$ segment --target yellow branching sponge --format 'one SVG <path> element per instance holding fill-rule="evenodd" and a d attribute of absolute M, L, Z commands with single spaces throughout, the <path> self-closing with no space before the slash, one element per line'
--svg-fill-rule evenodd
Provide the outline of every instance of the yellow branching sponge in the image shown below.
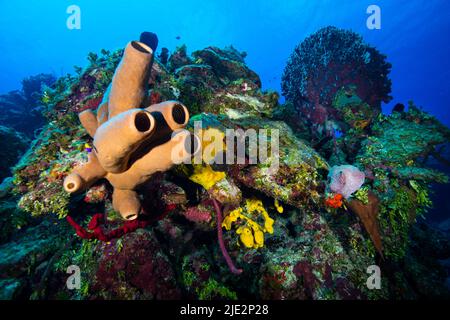
<path fill-rule="evenodd" d="M 283 213 L 284 211 L 284 209 L 282 205 L 280 205 L 278 199 L 275 199 L 274 201 L 274 205 L 278 213 Z"/>
<path fill-rule="evenodd" d="M 196 183 L 202 185 L 207 191 L 211 188 L 218 182 L 225 178 L 226 174 L 223 172 L 215 171 L 208 165 L 194 165 L 194 173 L 188 178 Z"/>
<path fill-rule="evenodd" d="M 241 202 L 242 197 L 240 189 L 234 184 L 232 180 L 228 179 L 225 172 L 218 171 L 214 171 L 211 166 L 206 164 L 207 165 L 194 165 L 194 170 L 193 174 L 189 178 L 190 180 L 204 187 L 210 195 L 210 196 L 218 201 L 223 204 L 228 204 L 236 206 Z"/>
<path fill-rule="evenodd" d="M 245 247 L 257 249 L 264 246 L 264 233 L 272 234 L 274 221 L 269 215 L 260 200 L 252 198 L 254 199 L 246 199 L 246 203 L 245 208 L 240 207 L 230 212 L 225 218 L 221 226 L 227 230 L 231 230 L 232 224 L 239 219 L 245 223 L 239 226 L 235 231 L 239 235 L 240 241 Z M 264 221 L 262 225 L 255 221 L 258 217 L 262 217 Z"/>

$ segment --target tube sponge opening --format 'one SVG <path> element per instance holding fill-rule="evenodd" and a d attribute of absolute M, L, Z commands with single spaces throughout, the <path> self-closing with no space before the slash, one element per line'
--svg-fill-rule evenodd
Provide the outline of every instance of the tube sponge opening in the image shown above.
<path fill-rule="evenodd" d="M 143 53 L 149 54 L 150 53 L 150 49 L 149 51 L 148 48 L 145 47 L 145 44 L 137 42 L 138 41 L 132 41 L 131 44 L 133 48 Z"/>
<path fill-rule="evenodd" d="M 84 184 L 84 183 L 82 179 L 78 174 L 74 173 L 68 175 L 64 181 L 63 185 L 65 190 L 70 193 L 72 193 L 76 192 L 81 189 Z"/>
<path fill-rule="evenodd" d="M 173 132 L 174 130 L 180 129 L 186 126 L 189 120 L 189 112 L 187 108 L 181 103 L 176 101 L 166 101 L 161 103 L 152 105 L 145 109 L 152 113 L 157 112 L 161 113 L 164 118 L 164 120 Z"/>
<path fill-rule="evenodd" d="M 133 220 L 137 219 L 138 215 L 136 214 L 132 214 L 125 216 L 124 219 L 127 220 Z"/>
<path fill-rule="evenodd" d="M 177 104 L 173 107 L 172 112 L 172 114 L 173 120 L 179 124 L 184 124 L 186 120 L 186 115 L 185 110 L 182 105 L 178 104 Z"/>
<path fill-rule="evenodd" d="M 146 132 L 150 130 L 152 126 L 152 124 L 148 114 L 145 112 L 140 112 L 135 115 L 135 125 L 136 129 L 140 132 Z"/>

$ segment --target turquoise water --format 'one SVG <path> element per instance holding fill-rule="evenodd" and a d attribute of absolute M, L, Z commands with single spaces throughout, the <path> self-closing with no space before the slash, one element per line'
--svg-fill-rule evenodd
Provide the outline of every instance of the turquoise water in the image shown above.
<path fill-rule="evenodd" d="M 397 102 L 406 103 L 411 99 L 433 113 L 445 123 L 450 125 L 450 116 L 447 111 L 450 100 L 450 89 L 448 83 L 450 68 L 450 14 L 450 1 L 440 0 L 341 0 L 249 1 L 241 0 L 219 1 L 124 1 L 56 0 L 33 1 L 27 0 L 7 1 L 1 0 L 0 5 L 0 94 L 20 87 L 20 82 L 24 77 L 41 72 L 52 73 L 57 76 L 73 72 L 73 65 L 85 66 L 88 51 L 99 52 L 102 48 L 111 49 L 121 48 L 131 39 L 138 38 L 141 31 L 148 30 L 158 33 L 160 43 L 159 48 L 166 47 L 172 52 L 178 45 L 186 44 L 189 52 L 212 45 L 220 47 L 231 44 L 237 48 L 248 53 L 247 62 L 261 77 L 264 88 L 280 89 L 280 78 L 287 59 L 294 47 L 308 35 L 327 25 L 350 29 L 362 34 L 365 40 L 387 55 L 393 66 L 391 74 L 393 102 L 383 108 L 388 111 Z M 370 30 L 366 27 L 367 7 L 376 3 L 381 9 L 381 30 Z M 70 30 L 65 26 L 68 15 L 65 10 L 71 5 L 77 5 L 81 10 L 81 30 Z"/>

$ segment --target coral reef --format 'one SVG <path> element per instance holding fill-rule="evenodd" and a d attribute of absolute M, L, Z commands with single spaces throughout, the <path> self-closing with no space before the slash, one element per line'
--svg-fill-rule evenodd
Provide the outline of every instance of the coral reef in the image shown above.
<path fill-rule="evenodd" d="M 35 131 L 45 124 L 45 120 L 42 114 L 44 104 L 42 100 L 45 100 L 45 91 L 55 83 L 56 79 L 52 74 L 38 74 L 24 79 L 22 82 L 22 89 L 9 92 L 0 96 L 0 123 L 7 124 L 9 126 L 33 139 Z"/>
<path fill-rule="evenodd" d="M 380 224 L 384 234 L 383 243 L 390 242 L 386 254 L 395 257 L 404 257 L 407 248 L 409 228 L 418 217 L 422 216 L 432 204 L 429 198 L 431 182 L 444 183 L 448 180 L 447 175 L 427 167 L 427 158 L 437 154 L 437 146 L 448 142 L 450 137 L 450 131 L 437 120 L 410 103 L 408 112 L 395 112 L 388 116 L 380 116 L 372 127 L 372 134 L 361 142 L 362 147 L 356 158 L 358 165 L 364 168 L 371 178 L 370 185 L 375 194 L 380 200 Z"/>
<path fill-rule="evenodd" d="M 25 135 L 18 132 L 12 128 L 3 126 L 0 125 L 0 148 L 1 152 L 0 167 L 0 183 L 5 178 L 13 174 L 10 168 L 14 166 L 29 146 L 30 141 Z"/>
<path fill-rule="evenodd" d="M 63 190 L 63 182 L 74 169 L 105 149 L 115 157 L 96 159 L 113 172 L 126 170 L 130 152 L 139 150 L 122 129 L 123 140 L 115 139 L 116 145 L 103 145 L 95 138 L 101 126 L 131 116 L 143 109 L 112 111 L 115 85 L 108 89 L 116 70 L 124 70 L 123 50 L 88 54 L 89 64 L 75 75 L 60 78 L 44 95 L 46 124 L 14 169 L 13 179 L 6 181 L 0 206 L 2 233 L 0 245 L 0 296 L 5 298 L 72 299 L 375 299 L 449 298 L 449 288 L 445 286 L 450 255 L 449 235 L 432 229 L 422 218 L 430 205 L 431 184 L 447 182 L 447 176 L 429 166 L 430 159 L 446 160 L 440 154 L 442 145 L 449 142 L 449 130 L 436 119 L 412 104 L 389 115 L 380 115 L 380 102 L 389 100 L 390 83 L 387 77 L 389 66 L 377 50 L 366 45 L 354 33 L 330 27 L 323 29 L 300 45 L 288 63 L 282 84 L 288 102 L 280 106 L 276 92 L 262 92 L 259 76 L 244 63 L 245 54 L 231 47 L 221 49 L 211 47 L 188 54 L 186 46 L 180 46 L 170 55 L 165 50 L 155 57 L 147 78 L 135 78 L 145 89 L 133 97 L 117 95 L 115 99 L 135 99 L 130 106 L 139 108 L 169 100 L 180 100 L 191 115 L 185 128 L 203 138 L 214 135 L 219 146 L 214 153 L 204 152 L 212 145 L 202 140 L 201 163 L 181 164 L 148 176 L 139 188 L 139 203 L 142 209 L 141 219 L 124 222 L 113 201 L 114 179 L 89 180 L 85 190 L 70 196 Z M 231 147 L 225 129 L 255 130 L 257 139 L 268 146 L 267 161 L 252 163 L 253 150 L 248 149 L 230 165 L 215 163 Z M 382 271 L 380 291 L 367 288 L 367 266 L 379 265 Z M 81 268 L 81 289 L 66 289 L 67 269 L 72 264 Z M 307 118 L 293 117 L 299 109 Z M 126 120 L 116 126 L 126 128 Z M 67 215 L 75 230 L 64 219 Z"/>
<path fill-rule="evenodd" d="M 386 57 L 376 49 L 364 43 L 362 37 L 353 32 L 332 27 L 325 27 L 307 38 L 295 48 L 288 61 L 282 77 L 282 91 L 287 100 L 293 103 L 298 119 L 305 122 L 311 131 L 311 140 L 320 140 L 331 134 L 335 128 L 345 132 L 352 128 L 363 129 L 376 118 L 381 111 L 381 103 L 390 101 L 391 82 L 388 77 L 391 65 L 385 61 Z"/>

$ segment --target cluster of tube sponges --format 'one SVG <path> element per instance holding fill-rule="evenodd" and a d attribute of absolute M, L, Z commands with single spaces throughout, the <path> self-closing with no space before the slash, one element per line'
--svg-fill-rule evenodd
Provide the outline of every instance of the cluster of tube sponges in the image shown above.
<path fill-rule="evenodd" d="M 114 188 L 113 197 L 113 207 L 127 220 L 136 219 L 141 211 L 141 202 L 138 193 L 139 188 L 148 181 L 155 172 L 166 171 L 175 164 L 183 162 L 197 152 L 199 147 L 199 141 L 184 128 L 189 120 L 189 113 L 186 107 L 177 101 L 169 101 L 154 105 L 146 106 L 147 87 L 153 56 L 153 50 L 143 42 L 133 41 L 127 45 L 121 62 L 115 72 L 112 82 L 96 112 L 87 110 L 79 114 L 80 122 L 93 139 L 93 149 L 88 155 L 88 161 L 82 165 L 75 168 L 66 178 L 64 182 L 64 187 L 67 192 L 72 193 L 86 190 L 98 180 L 105 177 Z"/>

